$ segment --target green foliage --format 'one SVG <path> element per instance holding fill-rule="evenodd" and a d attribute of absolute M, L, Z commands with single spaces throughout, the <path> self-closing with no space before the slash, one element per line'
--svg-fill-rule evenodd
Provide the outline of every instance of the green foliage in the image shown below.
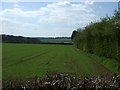
<path fill-rule="evenodd" d="M 97 55 L 115 59 L 120 60 L 120 25 L 119 23 L 120 19 L 118 14 L 120 13 L 116 12 L 115 13 L 113 17 L 108 17 L 108 16 L 104 18 L 102 18 L 100 22 L 91 23 L 91 24 L 87 26 L 83 29 L 80 31 L 76 30 L 78 31 L 77 35 L 74 35 L 73 41 L 76 47 L 82 50 L 87 52 L 96 54 Z M 74 30 L 73 34 L 75 32 Z"/>
<path fill-rule="evenodd" d="M 77 34 L 78 32 L 77 31 L 73 31 L 71 38 L 73 41 L 73 39 Z"/>

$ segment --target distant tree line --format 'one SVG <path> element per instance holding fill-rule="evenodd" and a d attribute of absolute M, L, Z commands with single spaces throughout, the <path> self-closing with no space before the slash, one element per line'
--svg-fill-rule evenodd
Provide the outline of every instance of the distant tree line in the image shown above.
<path fill-rule="evenodd" d="M 28 37 L 17 36 L 9 35 L 0 35 L 1 38 L 0 39 L 1 39 L 0 42 L 5 43 L 27 43 L 40 44 L 53 44 L 66 45 L 73 45 L 73 43 L 62 43 L 60 42 L 61 43 L 54 42 L 56 43 L 52 42 L 43 42 L 38 38 L 34 38 L 30 37 L 32 38 Z"/>
<path fill-rule="evenodd" d="M 68 43 L 56 42 L 43 42 L 40 44 L 51 44 L 64 45 L 73 45 L 73 43 Z"/>
<path fill-rule="evenodd" d="M 71 39 L 71 37 L 34 37 L 36 38 L 45 40 L 43 39 Z"/>
<path fill-rule="evenodd" d="M 41 43 L 41 41 L 35 38 L 24 37 L 20 36 L 6 35 L 0 35 L 1 38 L 2 36 L 2 42 L 5 43 L 37 43 L 35 44 Z"/>
<path fill-rule="evenodd" d="M 98 22 L 91 23 L 88 25 L 83 29 L 78 28 L 76 31 L 73 31 L 71 38 L 73 40 L 74 44 L 77 48 L 89 53 L 95 54 L 97 55 L 115 59 L 120 60 L 120 12 L 116 11 L 115 10 L 114 16 L 110 17 L 106 16 L 108 17 L 100 18 L 102 19 Z"/>

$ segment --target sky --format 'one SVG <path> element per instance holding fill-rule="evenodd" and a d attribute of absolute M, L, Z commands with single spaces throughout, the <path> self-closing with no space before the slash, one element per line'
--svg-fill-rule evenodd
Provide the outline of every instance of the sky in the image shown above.
<path fill-rule="evenodd" d="M 18 36 L 37 37 L 70 37 L 73 31 L 74 30 L 78 28 L 83 28 L 91 22 L 99 21 L 100 19 L 101 18 L 107 16 L 105 15 L 111 16 L 114 14 L 114 10 L 117 10 L 118 6 L 117 7 L 117 2 L 92 2 L 94 1 L 88 2 L 89 1 L 81 2 L 76 2 L 63 1 L 59 2 L 1 2 L 2 6 L 0 9 L 0 24 L 1 22 L 0 30 L 2 30 L 1 34 L 6 34 Z"/>

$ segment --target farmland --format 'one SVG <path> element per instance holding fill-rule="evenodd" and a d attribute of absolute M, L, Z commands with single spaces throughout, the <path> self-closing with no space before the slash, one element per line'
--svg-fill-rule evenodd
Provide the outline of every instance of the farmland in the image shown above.
<path fill-rule="evenodd" d="M 104 74 L 109 73 L 112 71 L 118 72 L 116 70 L 118 69 L 114 68 L 111 70 L 112 67 L 114 67 L 114 65 L 110 66 L 111 64 L 108 65 L 109 69 L 102 65 L 103 64 L 98 63 L 99 61 L 104 59 L 106 58 L 100 58 L 96 56 L 87 54 L 77 49 L 72 45 L 61 45 L 37 44 L 23 44 L 3 43 L 2 46 L 3 51 L 2 54 L 2 61 L 3 79 L 14 79 L 18 78 L 25 79 L 34 77 L 35 75 L 40 76 L 45 76 L 46 72 L 64 72 L 78 74 L 76 75 L 82 76 L 89 75 L 87 76 L 96 75 L 100 75 Z M 108 61 L 108 59 L 105 60 Z"/>
<path fill-rule="evenodd" d="M 72 40 L 70 39 L 41 39 L 42 42 L 46 42 L 53 43 L 72 43 Z"/>

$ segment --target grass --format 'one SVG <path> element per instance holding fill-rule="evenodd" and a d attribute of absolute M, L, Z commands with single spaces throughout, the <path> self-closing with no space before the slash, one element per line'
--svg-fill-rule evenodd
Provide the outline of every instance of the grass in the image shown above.
<path fill-rule="evenodd" d="M 98 62 L 102 64 L 113 71 L 119 74 L 120 74 L 120 62 L 118 60 L 106 58 L 104 57 L 100 57 L 93 54 L 87 54 L 90 58 L 94 58 L 93 59 L 98 61 Z"/>
<path fill-rule="evenodd" d="M 2 61 L 3 79 L 14 79 L 19 78 L 23 79 L 32 78 L 36 75 L 45 77 L 46 72 L 68 72 L 76 74 L 82 76 L 89 75 L 87 76 L 96 75 L 100 75 L 104 73 L 103 71 L 110 71 L 106 69 L 99 65 L 98 61 L 95 59 L 101 59 L 97 57 L 91 55 L 91 56 L 75 48 L 71 45 L 58 45 L 40 44 L 19 44 L 7 43 L 3 43 L 2 46 L 3 51 L 2 54 Z"/>

